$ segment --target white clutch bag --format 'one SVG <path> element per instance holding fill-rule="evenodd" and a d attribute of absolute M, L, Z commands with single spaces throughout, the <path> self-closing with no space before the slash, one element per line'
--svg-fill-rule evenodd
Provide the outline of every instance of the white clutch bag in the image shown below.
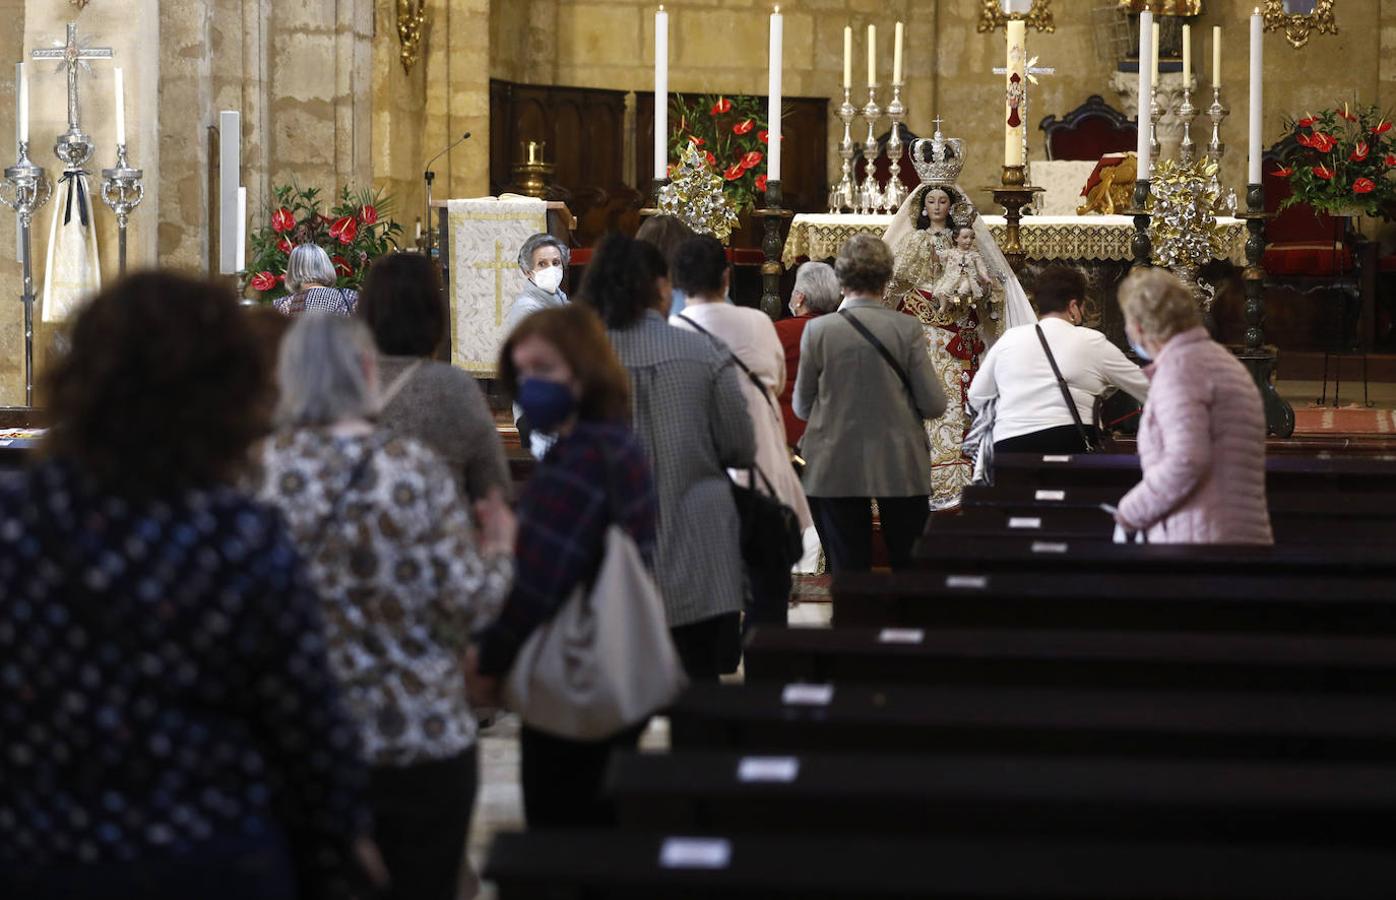
<path fill-rule="evenodd" d="M 668 706 L 688 684 L 668 630 L 662 599 L 632 538 L 615 524 L 607 531 L 602 566 L 592 587 L 579 586 L 552 619 L 537 628 L 524 644 L 504 685 L 504 700 L 530 727 L 573 740 L 604 740 Z"/>

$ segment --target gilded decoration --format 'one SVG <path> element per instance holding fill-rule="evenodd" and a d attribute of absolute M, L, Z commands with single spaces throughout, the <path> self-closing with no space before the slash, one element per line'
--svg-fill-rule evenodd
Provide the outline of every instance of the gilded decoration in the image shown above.
<path fill-rule="evenodd" d="M 1040 32 L 1055 33 L 1055 25 L 1050 6 L 1051 0 L 1033 0 L 1029 12 L 1024 15 L 1010 15 L 1003 13 L 1001 0 L 984 0 L 977 30 L 982 33 L 1005 27 L 1010 18 L 1020 18 L 1026 21 L 1027 25 Z"/>
<path fill-rule="evenodd" d="M 70 0 L 70 4 L 75 7 L 81 12 L 91 0 Z"/>
<path fill-rule="evenodd" d="M 426 20 L 426 0 L 397 0 L 397 28 L 401 46 L 400 57 L 405 73 L 410 75 L 412 68 L 419 59 Z"/>
<path fill-rule="evenodd" d="M 1265 32 L 1283 30 L 1287 40 L 1294 48 L 1299 49 L 1306 45 L 1312 32 L 1323 34 L 1338 34 L 1334 8 L 1335 0 L 1316 0 L 1314 10 L 1307 14 L 1285 12 L 1283 0 L 1265 0 L 1263 17 Z"/>
<path fill-rule="evenodd" d="M 1181 16 L 1195 16 L 1200 14 L 1202 10 L 1202 0 L 1119 0 L 1119 7 L 1131 13 L 1148 11 L 1156 15 Z"/>

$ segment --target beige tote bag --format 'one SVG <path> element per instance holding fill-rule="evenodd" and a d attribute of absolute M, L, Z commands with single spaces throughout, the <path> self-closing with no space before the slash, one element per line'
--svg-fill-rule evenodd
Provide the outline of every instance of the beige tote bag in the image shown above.
<path fill-rule="evenodd" d="M 670 637 L 661 596 L 632 538 L 617 525 L 607 529 L 603 562 L 593 587 L 579 586 L 552 619 L 540 626 L 525 642 L 504 685 L 506 706 L 518 712 L 526 725 L 551 734 L 576 740 L 606 739 L 668 706 L 686 686 L 686 679 Z"/>

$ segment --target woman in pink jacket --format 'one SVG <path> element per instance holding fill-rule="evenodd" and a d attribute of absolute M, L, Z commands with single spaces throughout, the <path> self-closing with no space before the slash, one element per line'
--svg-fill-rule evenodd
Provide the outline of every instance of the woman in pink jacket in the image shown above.
<path fill-rule="evenodd" d="M 1126 320 L 1126 333 L 1138 356 L 1153 363 L 1146 371 L 1152 381 L 1137 438 L 1144 478 L 1120 501 L 1116 520 L 1127 531 L 1145 531 L 1150 543 L 1227 544 L 1273 544 L 1265 488 L 1265 419 L 1259 390 L 1244 366 L 1208 335 L 1190 291 L 1176 277 L 1161 269 L 1141 269 L 1130 275 L 1120 286 L 1119 301 Z"/>

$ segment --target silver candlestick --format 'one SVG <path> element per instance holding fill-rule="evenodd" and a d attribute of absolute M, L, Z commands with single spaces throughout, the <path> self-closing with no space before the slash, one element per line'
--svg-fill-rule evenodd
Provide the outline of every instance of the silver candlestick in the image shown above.
<path fill-rule="evenodd" d="M 854 207 L 858 190 L 853 176 L 853 161 L 856 151 L 851 132 L 852 125 L 858 113 L 858 109 L 851 103 L 851 89 L 845 86 L 843 102 L 838 111 L 839 117 L 843 123 L 843 137 L 838 151 L 842 160 L 842 177 L 836 189 L 841 197 L 840 209 Z"/>
<path fill-rule="evenodd" d="M 886 112 L 892 123 L 890 135 L 887 146 L 887 153 L 889 160 L 889 176 L 884 196 L 886 207 L 894 211 L 900 208 L 909 193 L 900 176 L 900 160 L 903 154 L 903 143 L 900 136 L 901 124 L 907 112 L 901 98 L 903 83 L 893 82 L 893 97 L 887 108 Z"/>
<path fill-rule="evenodd" d="M 1196 144 L 1191 135 L 1191 126 L 1198 114 L 1198 110 L 1191 101 L 1191 86 L 1185 82 L 1183 89 L 1182 99 L 1176 111 L 1176 115 L 1183 125 L 1183 133 L 1179 148 L 1180 161 L 1185 164 L 1191 164 L 1196 158 Z"/>
<path fill-rule="evenodd" d="M 34 302 L 31 227 L 33 214 L 51 198 L 53 185 L 44 169 L 32 163 L 28 156 L 28 142 L 20 142 L 18 146 L 18 159 L 14 165 L 4 170 L 4 190 L 0 190 L 0 201 L 15 211 L 19 229 L 23 284 L 20 299 L 23 306 L 25 349 L 25 403 L 32 408 L 34 376 L 33 355 L 33 308 Z"/>
<path fill-rule="evenodd" d="M 1221 102 L 1221 87 L 1213 85 L 1213 103 L 1204 111 L 1212 125 L 1211 136 L 1206 149 L 1206 156 L 1214 165 L 1210 186 L 1221 195 L 1221 203 L 1229 213 L 1234 214 L 1237 207 L 1237 198 L 1234 190 L 1229 189 L 1223 193 L 1220 189 L 1220 167 L 1226 148 L 1220 134 L 1222 124 L 1229 114 L 1229 109 Z"/>
<path fill-rule="evenodd" d="M 875 202 L 880 202 L 876 199 L 880 194 L 874 166 L 879 153 L 879 146 L 876 134 L 876 126 L 883 113 L 876 100 L 877 85 L 871 83 L 868 87 L 869 99 L 861 113 L 868 126 L 868 132 L 863 147 L 865 166 L 865 175 L 863 186 L 869 196 Z"/>
<path fill-rule="evenodd" d="M 1149 173 L 1139 173 L 1147 180 L 1151 180 L 1156 165 L 1161 153 L 1161 146 L 1158 136 L 1159 126 L 1162 116 L 1162 108 L 1159 102 L 1157 86 L 1155 84 L 1151 96 L 1150 111 L 1149 140 L 1151 151 L 1151 160 Z"/>
<path fill-rule="evenodd" d="M 119 144 L 115 167 L 102 169 L 102 199 L 116 214 L 118 226 L 118 272 L 124 276 L 127 266 L 127 228 L 130 215 L 144 198 L 143 170 L 130 167 L 127 156 L 127 147 L 125 143 Z"/>

